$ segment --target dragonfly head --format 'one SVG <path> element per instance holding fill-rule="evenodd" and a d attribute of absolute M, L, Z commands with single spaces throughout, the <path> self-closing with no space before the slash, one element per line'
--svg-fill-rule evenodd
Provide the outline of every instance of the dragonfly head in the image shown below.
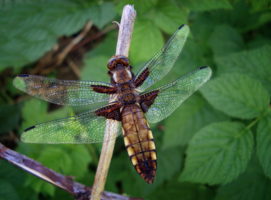
<path fill-rule="evenodd" d="M 133 76 L 132 71 L 131 73 L 132 68 L 129 63 L 129 59 L 127 57 L 123 56 L 114 56 L 108 61 L 107 66 L 110 71 L 111 77 L 112 77 L 114 82 L 117 83 L 122 83 L 127 82 L 131 80 Z"/>

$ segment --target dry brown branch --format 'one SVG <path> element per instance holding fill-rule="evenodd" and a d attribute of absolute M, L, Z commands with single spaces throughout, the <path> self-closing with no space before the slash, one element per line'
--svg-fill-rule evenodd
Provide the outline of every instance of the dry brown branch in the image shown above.
<path fill-rule="evenodd" d="M 37 63 L 35 67 L 35 68 L 30 71 L 30 74 L 45 75 L 52 72 L 53 71 L 61 65 L 67 61 L 67 65 L 70 65 L 70 62 L 68 60 L 72 55 L 76 55 L 78 54 L 82 55 L 88 49 L 86 48 L 82 49 L 84 45 L 86 45 L 90 46 L 89 43 L 97 39 L 112 30 L 117 28 L 118 26 L 115 24 L 111 25 L 96 33 L 89 35 L 89 30 L 92 23 L 89 21 L 85 26 L 84 28 L 78 36 L 74 38 L 70 37 L 65 39 L 60 39 L 59 44 L 56 44 L 54 48 L 50 51 L 45 54 Z M 73 60 L 74 66 L 77 66 L 82 64 L 81 62 L 75 61 L 78 59 L 80 60 L 80 55 L 78 58 L 70 59 Z M 77 76 L 78 78 L 78 74 L 74 74 Z M 75 72 L 73 69 L 71 71 Z"/>
<path fill-rule="evenodd" d="M 126 5 L 123 10 L 120 26 L 119 24 L 119 32 L 117 45 L 116 50 L 116 55 L 122 55 L 127 57 L 129 56 L 129 52 L 132 35 L 135 20 L 136 14 L 136 12 L 133 7 L 134 6 Z"/>
<path fill-rule="evenodd" d="M 71 51 L 73 51 L 86 44 L 102 36 L 112 30 L 116 29 L 118 26 L 115 24 L 114 24 L 110 26 L 105 28 L 105 29 L 95 34 L 90 37 L 84 39 L 72 48 Z"/>
<path fill-rule="evenodd" d="M 79 79 L 81 75 L 80 71 L 77 66 L 73 63 L 71 59 L 67 58 L 67 61 L 69 66 L 72 70 L 78 79 Z"/>
<path fill-rule="evenodd" d="M 41 59 L 40 60 L 37 65 L 38 67 L 31 71 L 32 74 L 37 74 L 37 71 L 46 67 L 50 66 L 49 68 L 44 70 L 43 73 L 44 74 L 50 73 L 52 71 L 63 62 L 63 61 L 67 55 L 86 35 L 92 26 L 93 23 L 90 21 L 88 21 L 85 26 L 84 28 L 77 37 L 73 38 L 67 45 L 64 49 L 61 50 L 61 52 L 57 53 L 59 50 L 59 45 L 57 45 Z"/>
<path fill-rule="evenodd" d="M 44 166 L 40 163 L 17 152 L 9 149 L 0 143 L 0 157 L 6 160 L 16 166 L 39 178 L 52 184 L 68 192 L 73 195 L 76 200 L 87 200 L 92 193 L 92 189 L 89 187 L 72 180 L 72 179 L 68 177 L 58 173 Z M 132 198 L 125 196 L 105 191 L 101 195 L 101 200 L 135 200 L 140 198 Z"/>
<path fill-rule="evenodd" d="M 63 61 L 66 56 L 74 46 L 80 42 L 90 29 L 93 23 L 90 21 L 88 21 L 85 26 L 83 30 L 83 31 L 68 44 L 57 57 L 57 61 L 56 65 L 60 65 Z"/>
<path fill-rule="evenodd" d="M 93 187 L 93 192 L 90 199 L 95 200 L 101 199 L 102 192 L 103 192 L 106 179 L 111 160 L 115 144 L 115 140 L 111 140 L 103 143 L 101 154 L 98 166 Z M 133 28 L 136 15 L 136 12 L 133 7 L 134 6 L 126 5 L 123 10 L 121 21 L 119 28 L 118 43 L 117 41 L 116 55 L 122 55 L 128 57 Z M 113 135 L 117 133 L 118 123 L 113 120 L 107 120 L 105 135 Z"/>

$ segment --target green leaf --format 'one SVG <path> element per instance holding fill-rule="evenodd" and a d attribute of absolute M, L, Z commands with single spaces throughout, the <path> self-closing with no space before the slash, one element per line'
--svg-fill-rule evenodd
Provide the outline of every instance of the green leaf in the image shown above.
<path fill-rule="evenodd" d="M 187 157 L 184 170 L 180 177 L 180 181 L 187 181 L 212 184 L 211 185 L 220 183 L 224 184 L 229 182 L 236 178 L 239 174 L 245 170 L 253 149 L 253 136 L 251 131 L 244 128 L 246 128 L 243 124 L 234 122 L 223 122 L 219 123 L 215 123 L 207 126 L 202 129 L 192 138 L 187 151 Z"/>
<path fill-rule="evenodd" d="M 43 149 L 37 161 L 41 163 L 47 167 L 56 171 L 60 173 L 62 173 L 66 174 L 70 172 L 71 168 L 72 161 L 69 155 L 62 149 L 58 147 L 50 147 L 50 146 Z"/>
<path fill-rule="evenodd" d="M 263 87 L 261 83 L 248 77 L 244 75 L 238 74 L 227 74 L 220 77 L 210 81 L 206 84 L 200 89 L 203 94 L 208 101 L 217 109 L 224 112 L 230 116 L 237 117 L 243 119 L 249 119 L 254 118 L 259 116 L 266 111 L 269 105 L 269 96 L 267 92 Z"/>
<path fill-rule="evenodd" d="M 137 17 L 140 17 L 146 13 L 148 13 L 152 7 L 153 8 L 155 6 L 158 0 L 147 0 L 149 1 L 143 0 L 123 0 L 121 1 L 117 4 L 115 9 L 118 14 L 121 15 L 124 7 L 125 6 L 128 4 L 131 5 L 133 5 L 137 13 Z"/>
<path fill-rule="evenodd" d="M 157 26 L 152 22 L 154 21 L 146 20 L 140 20 L 142 21 L 137 20 L 135 23 L 132 39 L 131 43 L 130 52 L 131 63 L 136 63 L 140 61 L 145 61 L 149 60 L 153 56 L 162 48 L 164 43 L 162 35 L 160 31 Z"/>
<path fill-rule="evenodd" d="M 25 177 L 25 173 L 20 169 L 16 167 L 10 163 L 7 162 L 3 160 L 0 160 L 0 180 L 3 181 L 7 181 L 11 184 L 16 187 L 20 186 L 24 183 Z"/>
<path fill-rule="evenodd" d="M 20 188 L 16 188 L 17 191 L 19 196 L 20 196 L 20 200 L 39 200 L 39 194 L 35 192 L 32 188 L 28 187 L 21 186 Z"/>
<path fill-rule="evenodd" d="M 267 11 L 265 12 L 258 12 L 261 13 L 259 17 L 258 22 L 259 26 L 262 25 L 266 25 L 266 23 L 268 27 L 268 22 L 270 22 L 271 20 L 271 13 Z M 266 31 L 268 37 L 269 34 L 270 36 L 270 29 L 267 33 Z"/>
<path fill-rule="evenodd" d="M 54 197 L 50 198 L 50 200 L 60 200 L 71 199 L 71 197 L 70 193 L 69 193 L 66 191 L 61 189 L 57 189 L 55 194 Z"/>
<path fill-rule="evenodd" d="M 116 15 L 114 11 L 114 7 L 113 3 L 107 2 L 105 2 L 99 5 L 92 6 L 89 10 L 90 19 L 99 29 L 103 28 L 103 27 L 114 19 L 115 15 Z"/>
<path fill-rule="evenodd" d="M 106 72 L 107 72 L 107 63 L 110 58 L 111 57 L 101 56 L 97 56 L 86 60 L 85 62 L 85 66 L 82 71 L 81 81 L 82 80 L 86 80 L 107 82 L 107 84 L 110 80 L 109 77 Z"/>
<path fill-rule="evenodd" d="M 66 151 L 65 151 L 64 155 L 68 154 L 70 161 L 71 159 L 71 163 L 67 173 L 72 175 L 76 177 L 76 179 L 80 179 L 81 178 L 87 173 L 88 169 L 88 165 L 91 161 L 92 160 L 90 156 L 89 152 L 86 146 L 87 145 L 64 145 Z"/>
<path fill-rule="evenodd" d="M 194 37 L 194 39 L 199 41 L 202 44 L 206 45 L 211 34 L 216 26 L 216 24 L 213 17 L 208 13 L 206 12 L 199 12 L 195 17 L 195 21 L 191 27 L 191 32 Z M 207 48 L 206 46 L 205 48 Z"/>
<path fill-rule="evenodd" d="M 41 163 L 45 166 L 59 173 L 67 175 L 71 175 L 69 174 L 68 174 L 72 167 L 72 165 L 71 167 L 72 161 L 68 154 L 60 148 L 60 146 L 56 147 L 52 147 L 48 146 L 43 149 L 42 149 L 41 153 L 37 159 L 37 161 Z M 40 193 L 40 192 L 46 195 L 54 196 L 56 188 L 56 187 L 46 182 L 45 181 L 31 175 L 27 177 L 27 179 L 25 185 L 31 187 L 35 192 Z"/>
<path fill-rule="evenodd" d="M 265 174 L 271 178 L 271 109 L 269 109 L 269 111 L 264 117 L 260 119 L 257 130 L 257 152 L 260 162 L 261 163 L 264 170 Z"/>
<path fill-rule="evenodd" d="M 157 164 L 157 169 L 155 177 L 154 182 L 146 187 L 146 183 L 135 170 L 131 164 L 128 157 L 126 152 L 124 152 L 116 158 L 112 160 L 112 165 L 108 174 L 108 179 L 111 180 L 113 179 L 115 181 L 112 183 L 119 182 L 123 182 L 123 190 L 128 194 L 132 196 L 139 196 L 139 192 L 143 198 L 144 197 L 149 194 L 153 191 L 160 185 L 168 180 L 172 179 L 173 176 L 179 171 L 182 164 L 183 160 L 184 149 L 174 147 L 176 148 L 172 148 L 161 150 L 157 150 L 157 155 L 158 159 Z"/>
<path fill-rule="evenodd" d="M 149 195 L 152 191 L 156 190 L 157 187 L 161 185 L 167 181 L 171 180 L 176 173 L 180 170 L 183 160 L 184 149 L 178 148 L 174 147 L 176 148 L 171 148 L 159 150 L 157 150 L 157 168 L 154 183 L 150 185 L 147 187 L 144 186 L 143 182 L 146 182 L 140 177 L 136 178 L 137 180 L 135 184 L 137 187 L 141 187 L 142 195 L 145 196 Z"/>
<path fill-rule="evenodd" d="M 180 8 L 169 1 L 160 0 L 154 9 L 153 17 L 154 16 L 154 22 L 155 22 L 157 26 L 165 32 L 169 34 L 173 34 L 180 25 L 188 23 L 187 22 L 187 18 L 185 13 Z"/>
<path fill-rule="evenodd" d="M 181 145 L 187 144 L 194 134 L 198 131 L 203 127 L 213 122 L 224 121 L 230 119 L 225 115 L 218 111 L 213 109 L 203 98 L 198 95 L 194 94 L 187 100 L 170 116 L 165 120 L 165 131 L 163 141 L 163 148 L 166 148 Z"/>
<path fill-rule="evenodd" d="M 71 109 L 72 108 L 68 107 L 65 106 L 51 112 L 47 113 L 44 119 L 44 122 L 53 120 L 67 117 L 69 116 Z"/>
<path fill-rule="evenodd" d="M 20 111 L 18 106 L 14 105 L 1 105 L 0 108 L 0 114 L 1 112 L 0 119 L 0 125 L 1 129 L 0 130 L 0 134 L 2 133 L 6 133 L 10 131 L 14 128 L 19 124 L 20 115 Z"/>
<path fill-rule="evenodd" d="M 256 156 L 254 154 L 251 159 L 245 172 L 238 177 L 237 179 L 230 183 L 220 187 L 217 193 L 215 200 L 257 200 L 255 199 L 263 200 L 267 200 L 271 199 L 271 192 L 270 194 L 271 186 L 271 181 L 265 175 L 262 169 Z"/>
<path fill-rule="evenodd" d="M 270 96 L 271 94 L 271 72 L 270 68 L 271 62 L 271 58 L 270 54 L 271 50 L 271 46 L 264 46 L 262 47 L 254 50 L 239 52 L 241 53 L 236 53 L 222 58 L 216 59 L 216 62 L 218 66 L 218 70 L 219 74 L 230 73 L 236 73 L 245 74 L 261 82 L 266 89 L 268 90 Z"/>
<path fill-rule="evenodd" d="M 18 200 L 20 199 L 15 189 L 9 182 L 2 180 L 0 180 L 0 200 Z"/>
<path fill-rule="evenodd" d="M 256 0 L 249 0 L 251 4 L 251 11 L 253 12 L 257 12 L 265 10 L 271 9 L 271 3 L 270 5 L 271 1 L 269 0 L 264 0 L 260 1 Z"/>
<path fill-rule="evenodd" d="M 109 33 L 106 36 L 105 40 L 94 49 L 87 54 L 87 57 L 90 58 L 96 57 L 99 56 L 103 56 L 107 57 L 108 61 L 114 54 L 115 56 L 118 33 L 117 31 L 113 31 Z M 103 66 L 103 68 L 105 72 L 106 70 L 105 68 L 107 68 L 107 66 Z M 84 75 L 83 73 L 82 75 Z"/>
<path fill-rule="evenodd" d="M 50 195 L 50 196 L 54 196 L 56 188 L 56 187 L 49 183 L 34 176 L 29 174 L 29 175 L 26 180 L 25 185 L 26 187 L 30 187 L 37 193 L 41 193 L 47 196 Z"/>
<path fill-rule="evenodd" d="M 213 199 L 214 195 L 211 189 L 203 185 L 191 183 L 185 182 L 187 183 L 179 183 L 174 181 L 170 181 L 165 185 L 159 187 L 149 195 L 148 194 L 149 199 L 155 200 L 168 199 L 179 199 L 186 200 L 209 200 Z"/>
<path fill-rule="evenodd" d="M 157 156 L 159 160 L 157 164 L 157 171 L 155 179 L 155 183 L 158 185 L 162 184 L 165 180 L 169 180 L 172 178 L 173 174 L 177 172 L 180 168 L 183 160 L 182 158 L 183 150 L 180 150 L 180 148 L 167 148 L 169 149 L 158 150 L 157 152 Z"/>
<path fill-rule="evenodd" d="M 231 10 L 223 9 L 215 10 L 211 12 L 202 13 L 196 14 L 197 18 L 195 20 L 195 24 L 200 25 L 200 23 L 200 22 L 204 22 L 201 25 L 204 28 L 206 25 L 206 30 L 198 30 L 200 31 L 198 32 L 209 33 L 210 36 L 211 31 L 208 32 L 209 28 L 215 25 L 229 24 L 229 25 L 233 27 L 240 32 L 247 32 L 247 31 L 255 29 L 260 26 L 263 25 L 270 20 L 270 16 L 266 13 L 257 13 L 251 14 L 250 10 L 249 12 L 250 7 L 248 6 L 244 0 L 238 1 L 240 0 L 238 0 L 233 3 L 233 9 Z M 205 19 L 201 20 L 202 16 Z M 196 1 L 190 1 L 193 2 L 198 2 Z"/>
<path fill-rule="evenodd" d="M 240 1 L 235 1 L 237 2 L 233 4 L 233 10 L 230 11 L 226 10 L 219 10 L 212 13 L 211 14 L 214 19 L 217 23 L 218 24 L 222 24 L 226 23 L 229 24 L 237 30 L 241 32 L 246 32 L 250 30 L 254 29 L 260 26 L 264 23 L 266 22 L 260 22 L 261 13 L 259 13 L 251 14 L 249 5 L 243 0 Z"/>
<path fill-rule="evenodd" d="M 22 125 L 20 129 L 20 132 L 23 132 L 25 129 L 37 124 L 44 122 L 45 122 L 44 120 L 47 112 L 48 106 L 47 102 L 39 100 L 40 99 L 31 98 L 27 100 L 26 100 L 24 105 L 22 109 L 22 116 L 23 120 Z"/>
<path fill-rule="evenodd" d="M 247 42 L 246 47 L 247 45 L 247 50 L 251 50 L 261 48 L 265 45 L 271 46 L 271 39 L 270 39 L 267 37 L 265 37 L 259 34 L 257 34 L 253 39 Z"/>
<path fill-rule="evenodd" d="M 182 5 L 185 6 L 194 11 L 206 11 L 214 9 L 218 9 L 222 8 L 227 9 L 231 9 L 232 7 L 228 1 L 226 0 L 192 0 L 194 1 L 188 0 L 182 0 Z"/>
<path fill-rule="evenodd" d="M 126 151 L 122 150 L 123 151 L 120 151 L 119 155 L 113 157 L 111 161 L 110 167 L 108 172 L 107 179 L 105 186 L 105 190 L 107 190 L 112 192 L 116 192 L 119 190 L 118 189 L 115 183 L 118 182 L 124 182 L 128 184 L 123 185 L 125 193 L 131 195 L 131 193 L 127 191 L 135 188 L 130 187 L 129 183 L 126 182 L 128 181 L 135 181 L 134 177 L 138 175 L 133 166 L 132 166 Z M 122 148 L 123 146 L 123 141 L 122 143 Z M 142 177 L 137 177 L 140 178 Z"/>
<path fill-rule="evenodd" d="M 0 8 L 0 25 L 3 29 L 0 33 L 0 64 L 0 70 L 1 70 L 8 66 L 20 67 L 21 66 L 34 61 L 41 57 L 44 53 L 52 48 L 55 44 L 58 37 L 62 35 L 70 35 L 75 33 L 81 29 L 85 24 L 87 20 L 91 20 L 100 28 L 113 19 L 115 15 L 112 3 L 104 3 L 101 5 L 93 5 L 93 2 L 84 2 L 75 0 L 57 1 L 50 0 L 48 1 L 34 1 L 26 2 L 22 1 L 11 6 L 4 6 Z"/>
<path fill-rule="evenodd" d="M 231 26 L 227 25 L 218 25 L 220 26 L 216 26 L 212 34 L 211 35 L 208 43 L 212 48 L 215 57 L 228 55 L 232 53 L 242 51 L 244 48 L 244 43 L 242 38 L 240 34 L 234 29 Z"/>
<path fill-rule="evenodd" d="M 170 73 L 171 74 L 172 74 L 175 76 L 173 80 L 172 81 L 182 76 L 187 73 L 191 72 L 191 71 L 196 69 L 200 67 L 201 66 L 206 66 L 206 62 L 204 57 L 204 53 L 201 47 L 200 46 L 194 39 L 188 38 L 180 55 Z"/>

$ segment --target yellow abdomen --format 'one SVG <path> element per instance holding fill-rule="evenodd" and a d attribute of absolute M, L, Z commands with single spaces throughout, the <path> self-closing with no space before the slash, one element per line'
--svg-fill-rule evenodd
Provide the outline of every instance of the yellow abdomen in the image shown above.
<path fill-rule="evenodd" d="M 152 131 L 151 131 L 147 121 L 141 108 L 137 104 L 128 105 L 123 107 L 122 114 L 122 122 L 124 141 L 125 146 L 128 154 L 132 163 L 136 170 L 147 183 L 153 183 L 156 171 L 157 165 L 157 156 L 155 144 L 153 137 Z"/>

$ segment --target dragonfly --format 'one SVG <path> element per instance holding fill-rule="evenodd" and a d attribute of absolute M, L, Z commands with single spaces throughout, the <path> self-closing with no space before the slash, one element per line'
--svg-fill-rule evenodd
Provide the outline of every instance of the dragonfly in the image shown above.
<path fill-rule="evenodd" d="M 29 143 L 44 143 L 48 144 L 71 143 L 77 144 L 102 142 L 112 140 L 122 133 L 125 147 L 131 162 L 137 172 L 148 184 L 153 183 L 157 167 L 157 155 L 155 141 L 149 123 L 156 123 L 168 117 L 185 100 L 207 81 L 210 79 L 212 72 L 211 68 L 206 66 L 197 69 L 185 75 L 174 81 L 154 89 L 146 91 L 145 90 L 163 78 L 171 70 L 183 47 L 189 32 L 189 27 L 186 25 L 181 25 L 175 32 L 167 42 L 139 71 L 136 75 L 133 72 L 128 58 L 121 55 L 115 55 L 108 61 L 107 65 L 111 83 L 74 80 L 61 80 L 40 76 L 24 74 L 16 76 L 13 81 L 14 86 L 26 93 L 35 97 L 55 104 L 67 106 L 79 106 L 102 102 L 107 102 L 106 105 L 71 117 L 59 119 L 43 123 L 28 128 L 21 134 L 21 141 Z M 105 134 L 107 120 L 113 120 L 120 125 L 115 134 Z"/>

